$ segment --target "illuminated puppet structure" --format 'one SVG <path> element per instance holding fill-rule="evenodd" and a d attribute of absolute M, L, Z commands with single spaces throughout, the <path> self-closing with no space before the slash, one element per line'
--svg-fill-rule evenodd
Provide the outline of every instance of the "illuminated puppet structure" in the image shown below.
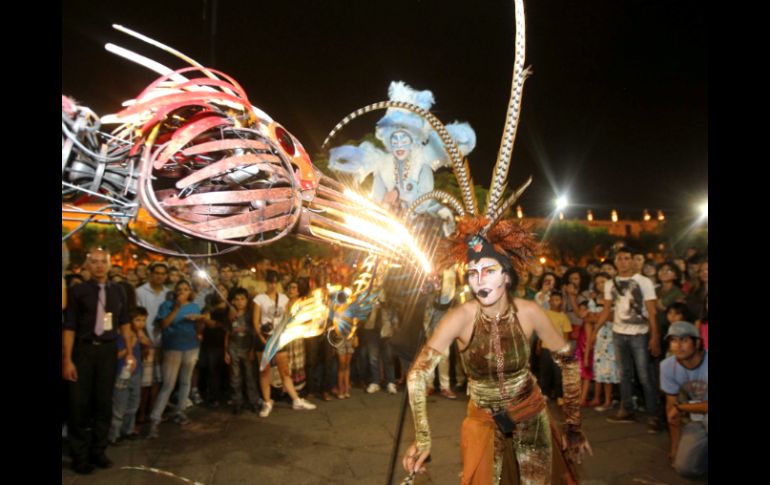
<path fill-rule="evenodd" d="M 451 165 L 451 160 L 444 146 L 444 142 L 427 120 L 417 113 L 395 107 L 389 103 L 387 112 L 376 124 L 375 136 L 384 145 L 385 151 L 368 142 L 364 142 L 357 146 L 345 145 L 332 148 L 329 154 L 329 167 L 333 172 L 350 176 L 355 184 L 360 184 L 369 174 L 373 175 L 371 199 L 377 202 L 382 202 L 400 212 L 409 209 L 419 197 L 431 192 L 434 188 L 433 173 L 440 168 Z M 405 103 L 428 112 L 435 101 L 431 90 L 417 91 L 403 82 L 393 81 L 388 90 L 390 103 Z M 471 152 L 476 145 L 476 134 L 468 123 L 452 123 L 444 127 L 464 157 Z M 454 230 L 454 221 L 451 211 L 436 200 L 426 200 L 411 209 L 416 214 L 427 214 L 444 220 L 444 234 L 449 236 Z M 341 128 L 368 110 L 364 108 L 351 114 L 339 123 L 325 143 Z"/>

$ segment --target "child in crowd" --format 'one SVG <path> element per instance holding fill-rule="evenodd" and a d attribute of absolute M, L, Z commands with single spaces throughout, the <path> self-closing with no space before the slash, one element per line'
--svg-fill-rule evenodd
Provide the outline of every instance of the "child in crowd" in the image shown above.
<path fill-rule="evenodd" d="M 136 307 L 130 313 L 131 323 L 129 341 L 125 341 L 122 335 L 119 335 L 117 342 L 118 350 L 118 374 L 113 395 L 113 417 L 108 436 L 109 443 L 115 444 L 124 439 L 133 439 L 138 437 L 138 432 L 134 429 L 136 414 L 140 402 L 142 378 L 142 348 L 152 349 L 152 345 L 144 331 L 148 312 L 144 307 Z M 126 358 L 129 353 L 133 354 L 136 366 L 126 363 Z"/>
<path fill-rule="evenodd" d="M 594 354 L 593 361 L 593 375 L 595 382 L 594 397 L 590 404 L 599 412 L 603 412 L 612 408 L 612 385 L 620 383 L 620 375 L 619 368 L 616 358 L 611 325 L 606 322 L 599 328 L 594 325 L 593 331 L 589 338 L 588 347 L 593 349 Z M 604 284 L 613 277 L 608 273 L 602 271 L 594 276 L 595 300 L 588 304 L 595 318 L 603 309 L 601 303 L 604 292 Z M 602 390 L 605 398 L 602 404 Z"/>
<path fill-rule="evenodd" d="M 682 302 L 675 302 L 667 307 L 666 312 L 666 317 L 668 325 L 667 328 L 672 324 L 679 321 L 684 321 L 692 323 L 692 316 L 690 311 L 686 304 Z M 666 357 L 670 357 L 673 354 L 668 346 L 668 342 L 666 340 L 666 347 L 661 350 L 666 352 Z"/>

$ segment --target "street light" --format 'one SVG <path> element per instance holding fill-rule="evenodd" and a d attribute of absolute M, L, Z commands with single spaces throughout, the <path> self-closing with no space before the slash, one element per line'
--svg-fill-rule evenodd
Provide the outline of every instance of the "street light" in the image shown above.
<path fill-rule="evenodd" d="M 618 214 L 616 210 L 614 208 L 611 213 L 611 216 L 612 222 L 617 222 L 618 220 Z"/>
<path fill-rule="evenodd" d="M 518 205 L 516 209 L 517 218 L 521 219 L 522 217 L 523 219 L 523 210 L 521 206 L 522 205 Z"/>
<path fill-rule="evenodd" d="M 593 221 L 594 217 L 592 212 L 593 211 L 589 209 L 587 212 L 587 220 L 589 221 Z"/>
<path fill-rule="evenodd" d="M 566 196 L 561 196 L 556 199 L 556 210 L 561 211 L 566 208 L 568 204 L 568 200 Z"/>

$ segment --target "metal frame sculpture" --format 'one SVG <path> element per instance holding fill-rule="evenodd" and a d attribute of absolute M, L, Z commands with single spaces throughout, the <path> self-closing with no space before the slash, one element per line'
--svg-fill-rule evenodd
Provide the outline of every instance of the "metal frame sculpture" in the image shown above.
<path fill-rule="evenodd" d="M 205 254 L 184 254 L 192 257 L 222 254 L 242 246 L 262 246 L 278 240 L 291 233 L 302 239 L 339 245 L 418 265 L 421 271 L 431 271 L 428 259 L 403 225 L 384 210 L 314 168 L 305 148 L 291 133 L 265 113 L 251 105 L 242 87 L 228 75 L 205 67 L 180 52 L 116 24 L 115 28 L 172 54 L 192 65 L 175 71 L 152 60 L 109 43 L 106 49 L 162 74 L 120 112 L 99 119 L 92 111 L 62 96 L 62 219 L 83 221 L 65 239 L 89 222 L 112 223 L 131 241 L 144 248 L 168 255 L 183 255 L 176 249 L 156 246 L 137 235 L 132 226 L 143 209 L 165 229 L 185 236 L 214 243 L 214 250 Z M 105 202 L 97 211 L 83 211 L 76 203 L 86 197 Z M 100 127 L 107 124 L 119 124 L 109 134 Z"/>

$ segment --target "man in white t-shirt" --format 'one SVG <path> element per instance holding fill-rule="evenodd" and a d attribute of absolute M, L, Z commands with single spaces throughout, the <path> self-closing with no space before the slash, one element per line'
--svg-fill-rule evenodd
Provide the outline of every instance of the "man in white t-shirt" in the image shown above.
<path fill-rule="evenodd" d="M 148 281 L 136 290 L 137 305 L 145 308 L 148 313 L 146 327 L 146 332 L 155 347 L 160 347 L 161 343 L 161 335 L 160 328 L 155 326 L 155 320 L 159 307 L 166 299 L 167 294 L 169 290 L 164 286 L 168 275 L 168 266 L 163 262 L 153 262 L 148 269 Z"/>
<path fill-rule="evenodd" d="M 618 275 L 606 282 L 603 303 L 604 308 L 598 317 L 597 329 L 607 321 L 614 303 L 613 341 L 621 373 L 621 393 L 622 407 L 616 415 L 608 418 L 610 422 L 624 423 L 635 422 L 632 395 L 632 381 L 634 370 L 643 389 L 648 420 L 648 432 L 657 433 L 662 429 L 658 413 L 658 397 L 654 374 L 651 364 L 651 358 L 660 355 L 660 343 L 656 315 L 656 295 L 652 282 L 646 277 L 635 272 L 632 257 L 632 251 L 625 247 L 618 249 L 615 258 Z"/>

